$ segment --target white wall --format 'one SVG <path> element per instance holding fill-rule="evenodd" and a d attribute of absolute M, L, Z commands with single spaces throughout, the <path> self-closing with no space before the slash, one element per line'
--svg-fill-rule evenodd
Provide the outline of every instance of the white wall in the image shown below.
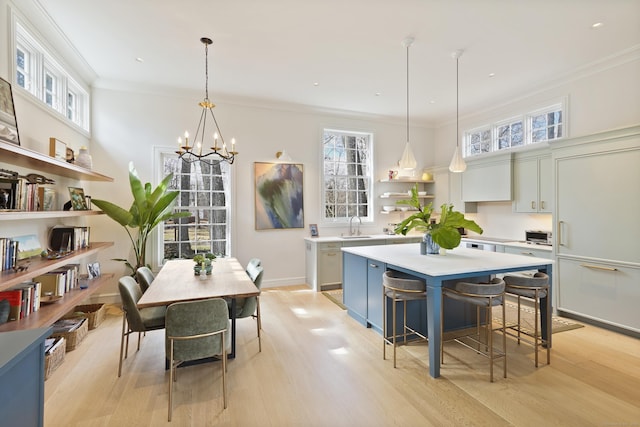
<path fill-rule="evenodd" d="M 285 110 L 221 102 L 212 97 L 217 106 L 214 111 L 226 139 L 236 137 L 239 154 L 232 167 L 233 193 L 235 212 L 232 235 L 232 254 L 244 264 L 252 257 L 261 257 L 265 270 L 264 286 L 304 283 L 304 237 L 308 235 L 308 223 L 318 223 L 322 235 L 339 235 L 346 227 L 325 227 L 320 220 L 320 194 L 321 134 L 323 127 L 374 132 L 374 157 L 376 180 L 384 177 L 387 172 L 400 158 L 405 142 L 405 123 L 389 123 L 380 119 L 345 117 L 318 112 L 303 108 Z M 143 181 L 153 181 L 154 160 L 152 156 L 154 146 L 167 146 L 175 148 L 177 138 L 188 128 L 193 135 L 201 110 L 197 105 L 203 94 L 198 92 L 174 94 L 166 90 L 127 91 L 98 88 L 93 91 L 93 139 L 91 149 L 95 169 L 114 177 L 115 183 L 94 183 L 93 197 L 107 199 L 121 205 L 127 205 L 131 200 L 127 178 L 128 162 L 133 161 Z M 254 186 L 253 163 L 257 161 L 275 161 L 275 152 L 285 149 L 295 163 L 302 163 L 304 168 L 304 205 L 305 229 L 255 231 L 254 222 Z M 91 218 L 98 231 L 92 231 L 92 238 L 112 240 L 116 238 L 116 246 L 100 255 L 106 271 L 122 270 L 122 265 L 108 260 L 122 257 L 130 246 L 123 230 L 106 218 Z M 430 129 L 411 128 L 411 139 L 419 170 L 430 163 L 434 153 Z M 375 223 L 362 225 L 363 233 L 380 233 L 389 220 L 389 215 L 377 215 Z M 377 198 L 375 204 L 378 208 L 383 203 Z"/>

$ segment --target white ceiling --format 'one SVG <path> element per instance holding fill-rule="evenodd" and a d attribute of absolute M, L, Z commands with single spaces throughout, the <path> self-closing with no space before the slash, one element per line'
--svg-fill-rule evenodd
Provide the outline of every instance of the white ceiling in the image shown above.
<path fill-rule="evenodd" d="M 401 41 L 408 36 L 416 38 L 410 52 L 410 115 L 412 122 L 437 125 L 455 117 L 455 60 L 450 56 L 457 48 L 466 50 L 460 60 L 460 115 L 523 95 L 624 53 L 640 52 L 640 0 L 231 0 L 111 0 L 107 1 L 37 0 L 99 77 L 93 84 L 145 84 L 204 90 L 204 47 L 199 40 L 203 35 L 214 39 L 209 51 L 210 99 L 237 97 L 273 102 L 283 102 L 402 118 L 406 117 L 406 51 Z M 591 27 L 596 21 L 605 24 L 596 30 Z"/>

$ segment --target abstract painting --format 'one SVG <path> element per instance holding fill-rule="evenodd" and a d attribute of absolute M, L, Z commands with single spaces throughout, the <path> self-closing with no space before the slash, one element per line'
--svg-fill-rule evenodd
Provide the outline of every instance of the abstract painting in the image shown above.
<path fill-rule="evenodd" d="M 303 203 L 303 165 L 290 163 L 274 163 L 256 162 L 254 167 L 255 177 L 255 230 L 298 228 L 304 228 Z"/>
<path fill-rule="evenodd" d="M 20 145 L 19 137 L 13 98 L 12 91 L 10 83 L 0 77 L 0 139 L 17 145 Z"/>

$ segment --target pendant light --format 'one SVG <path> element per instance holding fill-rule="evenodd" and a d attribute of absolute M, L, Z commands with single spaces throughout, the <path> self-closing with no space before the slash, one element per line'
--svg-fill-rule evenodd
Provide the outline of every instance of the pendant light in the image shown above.
<path fill-rule="evenodd" d="M 417 163 L 410 144 L 409 133 L 409 48 L 414 42 L 414 37 L 408 37 L 403 40 L 402 44 L 406 49 L 406 125 L 406 144 L 401 158 L 398 165 L 400 169 L 407 170 L 415 170 Z"/>
<path fill-rule="evenodd" d="M 463 50 L 458 50 L 453 52 L 452 56 L 456 61 L 456 146 L 455 151 L 453 157 L 449 166 L 449 171 L 456 173 L 460 173 L 465 171 L 467 166 L 465 162 L 459 147 L 459 76 L 459 59 L 463 52 Z"/>

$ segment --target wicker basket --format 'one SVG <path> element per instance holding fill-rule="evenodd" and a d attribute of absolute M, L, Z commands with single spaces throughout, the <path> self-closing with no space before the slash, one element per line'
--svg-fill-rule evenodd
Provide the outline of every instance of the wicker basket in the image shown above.
<path fill-rule="evenodd" d="M 65 337 L 59 337 L 58 340 L 62 340 L 63 342 L 51 351 L 45 354 L 45 381 L 63 362 L 65 357 L 66 351 Z"/>
<path fill-rule="evenodd" d="M 106 316 L 106 306 L 103 304 L 89 304 L 85 305 L 81 305 L 77 306 L 70 312 L 66 314 L 63 318 L 67 318 L 84 317 L 88 319 L 88 329 L 91 330 L 95 329 L 102 323 Z"/>
<path fill-rule="evenodd" d="M 64 337 L 66 340 L 66 351 L 71 351 L 75 349 L 82 341 L 86 337 L 88 333 L 88 320 L 84 318 L 80 326 L 74 330 L 69 332 L 56 332 L 51 335 L 53 337 Z"/>

